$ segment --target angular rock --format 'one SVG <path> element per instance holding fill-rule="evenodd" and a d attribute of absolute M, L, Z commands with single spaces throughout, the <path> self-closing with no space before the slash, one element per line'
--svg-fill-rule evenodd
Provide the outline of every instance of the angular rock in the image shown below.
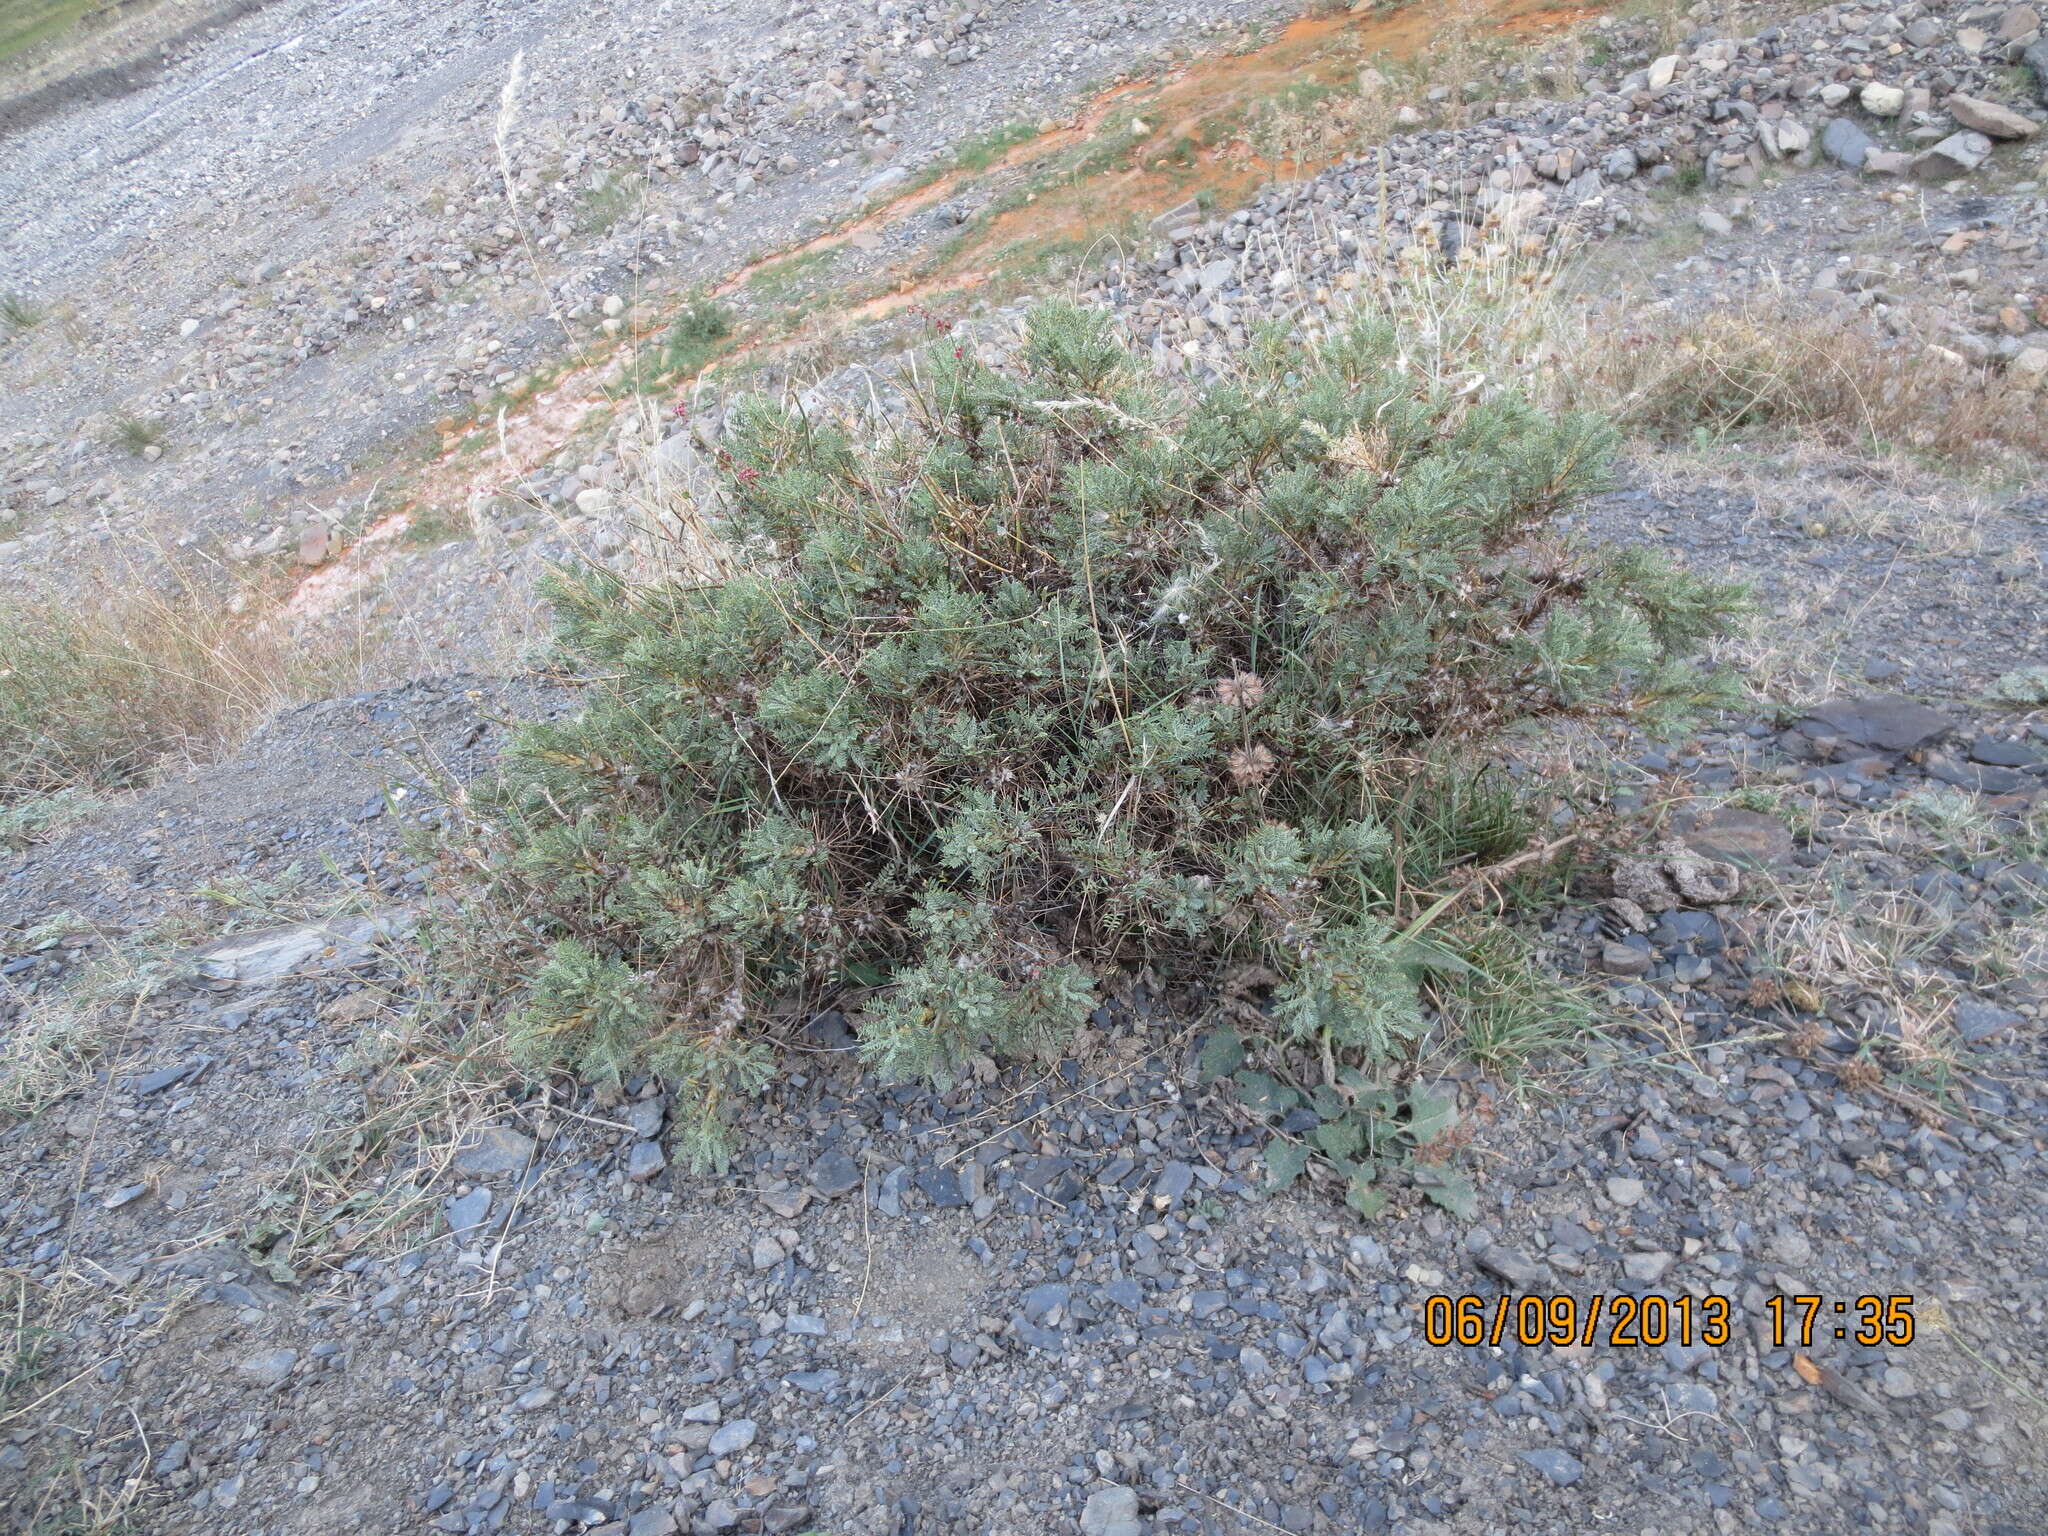
<path fill-rule="evenodd" d="M 1949 97 L 1945 103 L 1946 110 L 1963 127 L 1994 139 L 2009 140 L 2026 138 L 2037 132 L 2041 125 L 2025 115 L 2003 105 L 1958 93 Z"/>
<path fill-rule="evenodd" d="M 395 912 L 340 919 L 332 923 L 314 922 L 295 924 L 233 936 L 195 951 L 193 967 L 203 979 L 256 985 L 362 965 L 376 957 L 378 945 L 410 933 L 415 923 L 410 913 Z"/>
<path fill-rule="evenodd" d="M 1139 1504 L 1135 1489 L 1119 1486 L 1107 1486 L 1099 1489 L 1088 1497 L 1081 1516 L 1080 1528 L 1084 1536 L 1141 1536 L 1142 1528 L 1139 1522 Z"/>
<path fill-rule="evenodd" d="M 2044 106 L 2048 106 L 2048 38 L 2026 47 L 2022 54 L 2022 61 L 2033 74 L 2037 96 Z"/>
<path fill-rule="evenodd" d="M 446 1206 L 446 1213 L 452 1235 L 459 1241 L 481 1225 L 488 1215 L 493 1199 L 490 1188 L 477 1186 L 464 1195 L 450 1199 Z"/>
<path fill-rule="evenodd" d="M 645 1183 L 659 1174 L 666 1167 L 666 1157 L 660 1145 L 653 1141 L 642 1141 L 634 1144 L 628 1155 L 626 1170 L 628 1178 L 634 1182 Z"/>
<path fill-rule="evenodd" d="M 1865 111 L 1880 117 L 1896 117 L 1904 109 L 1907 93 L 1901 88 L 1879 82 L 1872 82 L 1862 87 L 1858 100 Z"/>
<path fill-rule="evenodd" d="M 1952 1025 L 1967 1044 L 1980 1044 L 2020 1025 L 2024 1020 L 2018 1013 L 1995 1004 L 1976 999 L 1966 999 L 1956 1004 L 1952 1017 Z"/>
<path fill-rule="evenodd" d="M 1852 169 L 1862 169 L 1867 155 L 1878 148 L 1876 141 L 1858 125 L 1848 118 L 1836 118 L 1828 123 L 1821 136 L 1821 149 L 1827 157 Z"/>
<path fill-rule="evenodd" d="M 1991 154 L 1992 141 L 1982 133 L 1966 131 L 1948 136 L 1912 159 L 1911 172 L 1915 179 L 1925 182 L 1937 183 L 1949 181 L 1977 170 Z"/>
<path fill-rule="evenodd" d="M 1155 238 L 1166 238 L 1175 230 L 1192 223 L 1199 223 L 1202 216 L 1200 205 L 1196 200 L 1191 199 L 1151 219 L 1148 230 Z"/>
<path fill-rule="evenodd" d="M 1475 1262 L 1484 1270 L 1519 1290 L 1534 1291 L 1548 1286 L 1552 1277 L 1546 1265 L 1504 1245 L 1491 1244 L 1475 1254 Z"/>
<path fill-rule="evenodd" d="M 812 1186 L 824 1197 L 830 1199 L 839 1197 L 860 1186 L 862 1179 L 861 1173 L 851 1157 L 842 1150 L 835 1148 L 821 1155 L 810 1167 L 809 1176 Z"/>
<path fill-rule="evenodd" d="M 859 187 L 859 195 L 865 202 L 874 202 L 888 197 L 907 185 L 910 180 L 910 171 L 900 166 L 893 166 L 884 169 L 866 179 Z"/>
<path fill-rule="evenodd" d="M 1603 943 L 1601 951 L 1601 968 L 1608 974 L 1627 977 L 1646 975 L 1654 963 L 1654 955 L 1647 949 L 1612 940 Z"/>
<path fill-rule="evenodd" d="M 242 1362 L 239 1368 L 245 1378 L 264 1388 L 277 1388 L 288 1378 L 298 1359 L 297 1353 L 289 1349 L 276 1349 L 250 1358 Z"/>
<path fill-rule="evenodd" d="M 533 1138 L 507 1127 L 489 1126 L 475 1131 L 459 1143 L 452 1161 L 453 1169 L 463 1177 L 470 1179 L 519 1174 L 531 1163 L 537 1146 Z"/>
<path fill-rule="evenodd" d="M 1581 1462 L 1568 1452 L 1555 1449 L 1538 1449 L 1519 1452 L 1520 1459 L 1543 1475 L 1557 1487 L 1571 1487 L 1579 1481 L 1584 1470 Z"/>
<path fill-rule="evenodd" d="M 1951 728 L 1948 718 L 1931 707 L 1899 695 L 1883 694 L 1832 699 L 1815 708 L 1799 728 L 1809 735 L 1830 734 L 1859 746 L 1899 752 L 1914 750 L 1939 738 Z"/>
<path fill-rule="evenodd" d="M 2007 363 L 2005 373 L 2007 378 L 2018 387 L 2033 390 L 2041 389 L 2048 380 L 2048 348 L 2031 346 L 2019 350 Z"/>
<path fill-rule="evenodd" d="M 713 1456 L 723 1457 L 733 1455 L 745 1450 L 753 1444 L 758 1434 L 756 1422 L 749 1419 L 738 1419 L 723 1424 L 713 1434 L 709 1442 L 708 1449 Z"/>

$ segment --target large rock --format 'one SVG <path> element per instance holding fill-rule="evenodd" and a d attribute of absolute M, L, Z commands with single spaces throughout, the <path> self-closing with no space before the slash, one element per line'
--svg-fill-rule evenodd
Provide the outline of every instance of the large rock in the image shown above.
<path fill-rule="evenodd" d="M 1910 751 L 1938 739 L 1950 729 L 1950 720 L 1938 711 L 1907 697 L 1885 694 L 1830 700 L 1815 708 L 1800 728 L 1810 735 L 1832 735 L 1855 745 L 1889 751 Z"/>
<path fill-rule="evenodd" d="M 2003 105 L 1958 93 L 1949 97 L 1945 105 L 1951 116 L 1964 127 L 1994 139 L 2023 139 L 2039 131 L 2040 124 L 2023 114 Z"/>
<path fill-rule="evenodd" d="M 192 956 L 192 969 L 204 980 L 259 986 L 359 966 L 377 958 L 383 947 L 410 934 L 416 922 L 411 913 L 401 910 L 345 917 L 329 922 L 307 922 L 236 935 L 202 948 Z"/>
<path fill-rule="evenodd" d="M 1829 122 L 1822 134 L 1821 145 L 1823 152 L 1831 159 L 1852 169 L 1861 169 L 1867 155 L 1878 148 L 1876 141 L 1850 118 L 1836 118 Z"/>
<path fill-rule="evenodd" d="M 1988 159 L 1992 149 L 1992 141 L 1982 133 L 1967 131 L 1950 135 L 1915 157 L 1912 162 L 1912 174 L 1918 180 L 1935 183 L 1946 182 L 1975 171 Z"/>

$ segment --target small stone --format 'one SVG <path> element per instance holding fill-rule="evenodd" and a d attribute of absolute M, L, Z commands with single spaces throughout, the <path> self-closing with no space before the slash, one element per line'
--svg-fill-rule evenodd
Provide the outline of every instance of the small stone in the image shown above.
<path fill-rule="evenodd" d="M 724 1457 L 734 1455 L 747 1449 L 755 1442 L 758 1432 L 756 1422 L 750 1419 L 736 1419 L 721 1425 L 713 1434 L 708 1445 L 709 1453 L 716 1457 Z"/>
<path fill-rule="evenodd" d="M 1733 224 L 1725 215 L 1710 207 L 1701 207 L 1696 216 L 1696 222 L 1701 231 L 1711 237 L 1717 238 L 1729 235 L 1733 230 Z"/>
<path fill-rule="evenodd" d="M 1882 1389 L 1887 1397 L 1896 1400 L 1910 1399 L 1918 1393 L 1919 1385 L 1916 1377 L 1906 1367 L 1894 1365 L 1886 1368 L 1882 1377 Z"/>
<path fill-rule="evenodd" d="M 186 318 L 180 323 L 179 334 L 181 338 L 191 338 L 200 328 L 202 322 L 197 318 Z"/>
<path fill-rule="evenodd" d="M 1480 1267 L 1518 1290 L 1531 1291 L 1548 1286 L 1551 1277 L 1547 1266 L 1511 1248 L 1493 1243 L 1477 1253 L 1474 1259 Z"/>
<path fill-rule="evenodd" d="M 1678 55 L 1674 54 L 1658 58 L 1649 67 L 1647 78 L 1647 89 L 1652 92 L 1660 92 L 1670 85 L 1675 75 L 1680 60 Z"/>
<path fill-rule="evenodd" d="M 605 297 L 602 304 L 602 313 L 607 318 L 614 318 L 619 316 L 624 312 L 625 304 L 623 297 L 617 294 L 610 294 Z"/>
<path fill-rule="evenodd" d="M 1099 1489 L 1089 1496 L 1082 1513 L 1080 1527 L 1085 1536 L 1141 1536 L 1138 1497 L 1134 1489 L 1121 1486 L 1107 1486 Z"/>
<path fill-rule="evenodd" d="M 2048 380 L 2048 348 L 2031 346 L 2019 350 L 2006 364 L 2006 377 L 2018 387 L 2031 390 L 2040 390 Z"/>
<path fill-rule="evenodd" d="M 1627 977 L 1641 976 L 1648 973 L 1654 963 L 1654 957 L 1649 950 L 1617 941 L 1604 941 L 1601 950 L 1601 968 L 1608 974 Z"/>
<path fill-rule="evenodd" d="M 1859 95 L 1859 102 L 1865 111 L 1880 117 L 1896 117 L 1904 107 L 1907 93 L 1901 88 L 1878 82 L 1871 82 L 1863 87 Z"/>
<path fill-rule="evenodd" d="M 835 1148 L 824 1153 L 813 1163 L 809 1171 L 810 1182 L 820 1195 L 830 1199 L 839 1197 L 860 1186 L 862 1181 L 860 1171 L 850 1156 L 843 1151 Z"/>
<path fill-rule="evenodd" d="M 1632 1280 L 1645 1285 L 1655 1285 L 1676 1262 L 1676 1256 L 1670 1252 L 1656 1251 L 1645 1253 L 1634 1253 L 1625 1256 L 1623 1262 L 1624 1273 Z"/>
<path fill-rule="evenodd" d="M 764 1234 L 755 1238 L 751 1246 L 750 1255 L 752 1266 L 756 1272 L 763 1272 L 774 1268 L 786 1259 L 787 1253 L 782 1244 L 772 1236 Z"/>
<path fill-rule="evenodd" d="M 1581 1462 L 1568 1452 L 1554 1449 L 1540 1449 L 1520 1451 L 1520 1459 L 1542 1474 L 1558 1487 L 1571 1487 L 1579 1481 L 1584 1470 Z"/>
<path fill-rule="evenodd" d="M 1966 999 L 1956 1004 L 1951 1021 L 1956 1031 L 1967 1044 L 1980 1044 L 2020 1025 L 2023 1021 L 2021 1014 L 1995 1004 L 1976 999 Z"/>
<path fill-rule="evenodd" d="M 613 502 L 612 491 L 600 486 L 588 486 L 576 493 L 574 500 L 577 510 L 586 515 L 599 515 L 609 510 Z"/>
<path fill-rule="evenodd" d="M 628 1155 L 626 1170 L 629 1179 L 637 1183 L 645 1183 L 659 1174 L 666 1165 L 666 1156 L 658 1142 L 642 1141 L 634 1144 Z"/>
<path fill-rule="evenodd" d="M 1632 1208 L 1645 1198 L 1646 1187 L 1642 1180 L 1625 1177 L 1611 1177 L 1606 1180 L 1606 1191 L 1610 1200 L 1617 1205 L 1626 1208 Z"/>
<path fill-rule="evenodd" d="M 480 1226 L 486 1218 L 492 1205 L 492 1194 L 489 1188 L 479 1185 L 465 1194 L 447 1201 L 446 1212 L 452 1235 L 459 1241 Z"/>
<path fill-rule="evenodd" d="M 290 1349 L 277 1349 L 250 1358 L 242 1362 L 239 1369 L 245 1377 L 260 1387 L 275 1388 L 282 1385 L 292 1372 L 298 1358 L 297 1353 Z"/>
<path fill-rule="evenodd" d="M 471 1179 L 522 1173 L 530 1163 L 536 1150 L 536 1144 L 532 1137 L 506 1127 L 492 1126 L 479 1129 L 459 1143 L 452 1161 L 453 1168 L 458 1174 Z"/>
<path fill-rule="evenodd" d="M 1851 169 L 1861 169 L 1869 154 L 1878 148 L 1876 141 L 1853 121 L 1844 117 L 1831 120 L 1822 133 L 1821 142 L 1822 152 L 1829 158 Z"/>

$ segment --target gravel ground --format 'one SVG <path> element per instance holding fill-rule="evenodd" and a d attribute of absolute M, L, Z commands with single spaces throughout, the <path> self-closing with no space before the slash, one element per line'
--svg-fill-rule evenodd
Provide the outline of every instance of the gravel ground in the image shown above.
<path fill-rule="evenodd" d="M 445 5 L 277 0 L 195 39 L 135 91 L 0 133 L 0 290 L 41 306 L 46 318 L 0 351 L 0 560 L 61 566 L 71 546 L 152 528 L 175 540 L 199 531 L 245 558 L 294 546 L 309 513 L 366 469 L 372 482 L 418 433 L 605 331 L 607 296 L 671 297 L 852 212 L 949 153 L 957 142 L 1015 119 L 1036 123 L 1135 64 L 1277 7 L 1260 0 L 1187 0 L 1171 9 L 1087 0 L 1050 8 L 1003 0 L 958 6 L 730 0 L 721 4 L 474 0 Z M 123 417 L 155 425 L 158 455 L 130 456 L 113 437 Z"/>
<path fill-rule="evenodd" d="M 433 811 L 424 764 L 463 780 L 489 762 L 501 720 L 574 706 L 549 680 L 458 675 L 290 712 L 228 762 L 178 774 L 0 856 L 0 1029 L 22 1030 L 99 962 L 152 945 L 184 962 L 112 1017 L 116 1050 L 75 1094 L 0 1134 L 0 1276 L 51 1329 L 40 1374 L 0 1403 L 0 1507 L 18 1524 L 122 1504 L 147 1532 L 501 1531 L 938 1533 L 1852 1531 L 2014 1536 L 2048 1529 L 2048 1266 L 2041 1228 L 2048 874 L 2048 716 L 1989 705 L 1994 679 L 2048 659 L 2037 555 L 2048 505 L 2032 486 L 1960 494 L 1930 471 L 1824 453 L 1638 449 L 1582 525 L 1756 581 L 1774 621 L 1731 657 L 1795 708 L 1716 722 L 1683 742 L 1562 743 L 1518 763 L 1598 834 L 1566 904 L 1526 923 L 1551 964 L 1594 989 L 1602 1037 L 1516 1085 L 1431 1053 L 1462 1105 L 1456 1160 L 1478 1180 L 1480 1209 L 1460 1222 L 1403 1185 L 1370 1223 L 1319 1187 L 1266 1188 L 1263 1127 L 1200 1083 L 1194 1059 L 1214 1013 L 1140 990 L 1055 1066 L 993 1068 L 951 1091 L 880 1088 L 853 1070 L 845 1020 L 817 1019 L 726 1176 L 669 1166 L 661 1083 L 597 1095 L 563 1083 L 518 1103 L 472 1088 L 424 1140 L 356 1141 L 435 1089 L 420 1060 L 383 1048 L 414 996 L 420 879 L 398 834 Z M 1745 290 L 1781 241 L 1808 292 L 1841 292 L 1907 348 L 1963 313 L 1993 367 L 2020 355 L 1987 332 L 2039 253 L 2038 194 L 1999 189 L 1978 240 L 1944 253 L 1964 187 L 1933 187 L 1920 246 L 1896 235 L 1903 209 L 1836 168 L 1746 189 L 1758 118 L 1713 103 L 1818 100 L 1769 86 L 1826 44 L 1909 90 L 1940 72 L 2021 99 L 1982 58 L 2013 9 L 1840 7 L 1789 27 L 1761 56 L 1704 37 L 1672 67 L 1685 112 L 1621 80 L 1576 118 L 1617 129 L 1627 113 L 1725 125 L 1711 196 L 1755 202 L 1684 247 L 1613 217 L 1612 248 L 1644 238 L 1643 291 L 1683 306 Z M 365 148 L 356 190 L 369 228 L 398 160 L 472 166 L 511 51 L 529 48 L 537 120 L 569 121 L 568 11 L 533 4 L 396 17 L 417 48 L 384 99 L 437 100 L 416 140 L 379 148 L 359 81 L 372 53 L 312 12 L 273 4 L 138 96 L 25 130 L 9 153 L 84 153 L 116 124 L 301 25 L 330 40 L 318 68 L 276 48 L 244 73 L 296 70 L 299 117 Z M 880 47 L 874 88 L 929 108 L 926 128 L 845 119 L 856 157 L 1003 116 L 1011 102 L 889 82 L 971 80 L 952 48 L 1015 49 L 1033 101 L 1147 45 L 1114 7 L 998 8 L 964 31 L 905 11 L 732 6 L 718 18 L 774 65 L 776 26 L 831 28 L 839 53 Z M 1349 192 L 1341 166 L 1104 277 L 1131 324 L 1195 366 L 1245 317 L 1179 329 L 1206 305 L 1290 307 L 1350 258 L 1285 232 Z M 1683 1297 L 1728 1303 L 1727 1343 L 1429 1345 L 1429 1296 Z M 550 514 L 544 485 L 486 540 L 454 536 L 404 564 L 391 600 L 472 636 L 521 597 L 537 559 L 606 532 Z M 199 226 L 201 139 L 169 136 L 128 168 L 157 191 L 76 214 L 110 285 L 176 271 L 176 243 L 139 240 L 151 196 Z M 211 361 L 312 420 L 405 333 L 402 315 L 305 356 Z M 776 197 L 779 126 L 675 168 L 731 235 Z M 16 491 L 104 472 L 57 433 L 14 460 Z M 1913 1297 L 1912 1344 L 1842 1338 L 1863 1295 Z M 1773 1298 L 1824 1297 L 1811 1340 L 1773 1336 Z M 1819 282 L 1889 246 L 1902 265 L 1891 287 Z M 1410 137 L 1416 157 L 1499 152 L 1494 128 L 1466 140 Z M 1189 6 L 1154 21 L 1162 38 L 1239 8 Z M 1323 251 L 1276 292 L 1267 253 Z M 1602 175 L 1599 217 L 1652 204 Z M 15 412 L 98 410 L 63 388 Z M 1005 347 L 1010 311 L 975 322 L 977 344 Z M 445 296 L 419 300 L 423 333 L 456 314 Z M 1975 290 L 1941 275 L 1964 258 L 1993 275 Z M 654 158 L 682 148 L 643 107 Z M 193 305 L 167 278 L 158 327 Z M 588 144 L 618 129 L 593 91 Z M 1749 94 L 1706 87 L 1755 67 Z"/>
<path fill-rule="evenodd" d="M 1604 1043 L 1521 1090 L 1454 1068 L 1482 1205 L 1465 1224 L 1403 1192 L 1370 1224 L 1319 1191 L 1265 1189 L 1262 1128 L 1195 1078 L 1204 1014 L 1139 997 L 1055 1068 L 993 1070 L 953 1091 L 878 1088 L 851 1068 L 844 1022 L 819 1019 L 725 1178 L 667 1166 L 661 1085 L 470 1107 L 488 1127 L 371 1159 L 333 1189 L 292 1183 L 305 1155 L 405 1094 L 362 1046 L 411 996 L 405 965 L 343 944 L 282 980 L 173 984 L 132 1021 L 127 1050 L 80 1095 L 0 1138 L 6 1266 L 63 1301 L 63 1415 L 9 1426 L 0 1492 L 23 1510 L 69 1448 L 105 1483 L 132 1475 L 143 1528 L 166 1531 L 467 1530 L 1195 1531 L 1784 1530 L 2037 1531 L 2048 1518 L 2038 1363 L 2048 1336 L 2039 1213 L 2043 1046 L 2041 823 L 2048 723 L 1880 695 L 1840 699 L 1799 720 L 1731 721 L 1677 747 L 1628 747 L 1604 774 L 1613 808 L 1653 807 L 1702 854 L 1746 863 L 1736 900 L 1674 906 L 1648 820 L 1621 823 L 1646 856 L 1582 878 L 1586 902 L 1559 910 L 1541 936 L 1554 963 L 1601 988 Z M 87 889 L 105 890 L 97 916 L 176 912 L 193 890 L 318 850 L 401 908 L 408 867 L 391 834 L 406 805 L 363 819 L 415 735 L 460 774 L 487 758 L 486 714 L 564 707 L 559 693 L 461 679 L 300 711 L 212 780 L 234 828 L 180 780 L 18 855 L 5 880 L 23 929 Z M 1727 1297 L 1727 1345 L 1433 1347 L 1421 1336 L 1427 1296 Z M 1769 1336 L 1770 1297 L 1912 1295 L 1920 1331 L 1909 1347 Z M 18 1016 L 92 950 L 58 945 L 1 958 Z M 344 1191 L 417 1187 L 429 1213 L 380 1231 L 377 1201 L 339 1208 Z M 324 1234 L 278 1243 L 304 1204 Z M 96 884 L 131 855 L 135 890 Z"/>

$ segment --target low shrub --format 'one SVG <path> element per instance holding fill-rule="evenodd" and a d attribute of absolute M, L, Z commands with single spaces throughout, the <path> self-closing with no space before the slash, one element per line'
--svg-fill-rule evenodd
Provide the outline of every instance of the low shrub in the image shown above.
<path fill-rule="evenodd" d="M 629 584 L 600 569 L 559 570 L 551 584 L 561 652 L 592 679 L 582 715 L 518 732 L 502 776 L 473 790 L 441 851 L 466 917 L 440 935 L 472 982 L 505 998 L 509 1050 L 530 1069 L 669 1078 L 693 1158 L 722 1159 L 728 1110 L 772 1078 L 780 1032 L 830 1001 L 849 1008 L 866 1062 L 888 1076 L 948 1077 L 977 1053 L 1058 1049 L 1128 966 L 1236 978 L 1253 989 L 1275 1046 L 1326 1064 L 1330 1089 L 1348 1101 L 1404 1057 L 1462 989 L 1502 1041 L 1518 1026 L 1437 931 L 1455 871 L 1507 858 L 1529 835 L 1514 794 L 1472 754 L 1508 727 L 1547 718 L 1686 707 L 1715 691 L 1687 658 L 1739 600 L 1635 550 L 1581 548 L 1554 524 L 1603 479 L 1613 435 L 1600 419 L 1413 383 L 1389 326 L 1362 322 L 1316 349 L 1265 337 L 1236 378 L 1188 398 L 1149 384 L 1097 314 L 1060 304 L 1035 311 L 1015 374 L 943 346 L 915 370 L 908 419 L 876 445 L 760 399 L 739 406 L 721 461 L 724 576 Z M 1413 1142 L 1414 1101 L 1386 1102 Z"/>

